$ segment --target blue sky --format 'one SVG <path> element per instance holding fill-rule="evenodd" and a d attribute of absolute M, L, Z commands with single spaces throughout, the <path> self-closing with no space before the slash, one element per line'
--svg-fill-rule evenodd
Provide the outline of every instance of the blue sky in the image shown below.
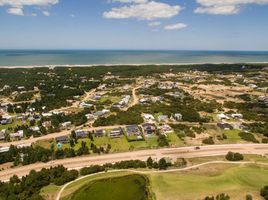
<path fill-rule="evenodd" d="M 268 0 L 0 0 L 0 48 L 3 49 L 167 49 L 190 50 L 268 50 Z"/>

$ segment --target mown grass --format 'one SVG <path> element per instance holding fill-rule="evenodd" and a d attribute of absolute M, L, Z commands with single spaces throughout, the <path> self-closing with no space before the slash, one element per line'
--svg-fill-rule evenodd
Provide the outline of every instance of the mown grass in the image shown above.
<path fill-rule="evenodd" d="M 231 196 L 231 200 L 240 200 L 245 199 L 246 194 L 252 194 L 256 200 L 261 199 L 259 195 L 260 188 L 267 184 L 268 176 L 268 169 L 262 168 L 255 166 L 241 166 L 225 165 L 221 164 L 219 165 L 207 166 L 203 167 L 198 170 L 185 172 L 174 173 L 154 174 L 150 174 L 149 178 L 150 177 L 152 185 L 152 189 L 156 196 L 156 200 L 174 200 L 178 199 L 189 200 L 200 200 L 209 195 L 215 195 L 222 192 L 226 193 Z"/>

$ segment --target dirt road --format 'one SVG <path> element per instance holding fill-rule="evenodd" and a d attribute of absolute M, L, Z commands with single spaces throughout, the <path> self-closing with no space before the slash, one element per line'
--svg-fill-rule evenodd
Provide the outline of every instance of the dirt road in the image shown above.
<path fill-rule="evenodd" d="M 57 160 L 46 163 L 39 163 L 6 170 L 0 172 L 0 180 L 5 181 L 9 180 L 9 178 L 15 174 L 20 177 L 27 175 L 32 169 L 38 171 L 43 168 L 47 168 L 55 166 L 62 165 L 69 169 L 76 169 L 88 166 L 95 164 L 101 165 L 107 163 L 112 163 L 124 160 L 136 159 L 145 161 L 150 156 L 154 159 L 159 159 L 163 157 L 168 157 L 174 160 L 178 158 L 183 158 L 204 157 L 211 156 L 226 155 L 228 151 L 239 152 L 245 154 L 249 154 L 268 155 L 268 144 L 230 144 L 226 145 L 220 145 L 202 146 L 201 149 L 197 150 L 193 147 L 168 148 L 160 149 L 154 149 L 112 154 L 108 154 L 96 156 L 91 156 L 79 157 L 67 159 Z"/>

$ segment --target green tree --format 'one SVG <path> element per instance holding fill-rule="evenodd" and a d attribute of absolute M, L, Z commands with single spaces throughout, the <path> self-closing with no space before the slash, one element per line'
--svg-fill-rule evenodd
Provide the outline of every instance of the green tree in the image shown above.
<path fill-rule="evenodd" d="M 146 162 L 147 167 L 151 169 L 152 167 L 153 169 L 153 159 L 150 157 L 149 157 Z"/>
<path fill-rule="evenodd" d="M 162 170 L 166 170 L 168 166 L 168 165 L 165 158 L 161 158 L 159 161 L 158 166 L 159 164 L 159 169 Z"/>

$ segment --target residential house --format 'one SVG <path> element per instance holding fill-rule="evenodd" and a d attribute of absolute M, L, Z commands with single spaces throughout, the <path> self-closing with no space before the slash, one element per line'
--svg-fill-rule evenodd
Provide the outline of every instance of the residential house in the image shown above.
<path fill-rule="evenodd" d="M 95 119 L 95 116 L 92 114 L 87 114 L 85 115 L 87 119 L 91 121 Z"/>
<path fill-rule="evenodd" d="M 161 122 L 167 121 L 169 119 L 168 115 L 161 115 L 158 117 L 158 121 Z"/>
<path fill-rule="evenodd" d="M 140 136 L 141 134 L 140 130 L 138 126 L 139 125 L 130 125 L 126 126 L 126 132 L 127 136 L 131 136 L 135 135 L 136 136 Z"/>
<path fill-rule="evenodd" d="M 0 121 L 2 125 L 10 124 L 14 121 L 13 120 L 12 116 L 7 116 L 9 115 L 5 116 L 2 116 L 2 117 L 1 121 Z"/>
<path fill-rule="evenodd" d="M 174 116 L 175 120 L 180 121 L 181 121 L 183 117 L 182 114 L 178 113 L 175 113 Z"/>
<path fill-rule="evenodd" d="M 51 121 L 44 121 L 42 124 L 42 126 L 46 128 L 47 129 L 52 126 Z"/>
<path fill-rule="evenodd" d="M 37 126 L 33 126 L 35 127 L 31 127 L 30 129 L 35 132 L 39 132 L 40 130 L 41 129 Z"/>
<path fill-rule="evenodd" d="M 76 130 L 75 132 L 76 138 L 87 138 L 89 135 L 89 131 L 80 130 Z"/>
<path fill-rule="evenodd" d="M 147 121 L 154 121 L 155 119 L 153 115 L 152 114 L 148 114 L 144 113 L 143 116 L 144 120 Z"/>
<path fill-rule="evenodd" d="M 61 129 L 70 129 L 70 128 L 72 124 L 72 122 L 70 121 L 66 121 L 68 122 L 64 122 L 60 124 Z"/>
<path fill-rule="evenodd" d="M 223 113 L 219 114 L 217 114 L 217 118 L 221 120 L 229 120 L 230 118 L 226 115 Z"/>
<path fill-rule="evenodd" d="M 79 107 L 84 108 L 92 107 L 93 105 L 94 104 L 84 103 L 86 102 L 81 102 L 79 106 Z"/>
<path fill-rule="evenodd" d="M 233 128 L 233 126 L 231 124 L 227 123 L 218 123 L 217 126 L 222 129 L 225 130 L 232 130 Z"/>
<path fill-rule="evenodd" d="M 10 148 L 11 147 L 0 147 L 0 153 L 8 152 Z"/>
<path fill-rule="evenodd" d="M 242 114 L 234 113 L 236 114 L 231 114 L 231 117 L 234 118 L 242 119 L 243 117 L 243 115 Z"/>
<path fill-rule="evenodd" d="M 69 137 L 67 136 L 59 136 L 61 137 L 56 137 L 56 139 L 55 137 L 56 143 L 67 144 L 69 141 Z"/>
<path fill-rule="evenodd" d="M 109 136 L 113 138 L 115 138 L 123 136 L 123 130 L 120 126 L 119 128 L 115 128 L 111 130 Z"/>
<path fill-rule="evenodd" d="M 102 116 L 110 112 L 110 110 L 103 109 L 102 111 L 98 111 L 94 113 L 93 114 L 95 118 L 97 118 Z"/>
<path fill-rule="evenodd" d="M 0 140 L 4 140 L 7 134 L 7 130 L 5 129 L 4 129 L 0 131 Z"/>
<path fill-rule="evenodd" d="M 152 123 L 144 123 L 143 125 L 142 123 L 142 127 L 141 125 L 144 134 L 147 136 L 156 134 L 156 126 Z"/>
<path fill-rule="evenodd" d="M 105 130 L 101 129 L 102 130 L 94 130 L 94 136 L 97 137 L 101 137 L 105 136 L 105 132 L 106 134 Z"/>
<path fill-rule="evenodd" d="M 24 131 L 22 130 L 18 130 L 17 132 L 10 134 L 10 138 L 14 139 L 17 138 L 23 138 L 24 136 Z"/>
<path fill-rule="evenodd" d="M 157 129 L 158 129 L 160 134 L 163 134 L 172 133 L 173 131 L 172 127 L 166 124 L 165 124 L 161 126 L 158 126 Z"/>

